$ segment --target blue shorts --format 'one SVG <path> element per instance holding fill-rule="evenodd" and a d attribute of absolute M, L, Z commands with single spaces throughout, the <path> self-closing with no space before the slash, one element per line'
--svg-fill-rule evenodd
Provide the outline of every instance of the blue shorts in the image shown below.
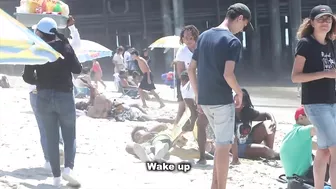
<path fill-rule="evenodd" d="M 326 149 L 330 147 L 336 146 L 336 139 L 335 135 L 336 131 L 336 104 L 310 104 L 308 105 L 304 105 L 305 112 L 308 118 L 312 124 L 313 124 L 317 131 L 317 143 L 319 148 L 322 149 Z"/>
<path fill-rule="evenodd" d="M 201 107 L 208 120 L 210 125 L 215 133 L 215 137 L 216 145 L 224 145 L 233 144 L 234 139 L 235 117 L 235 106 L 232 102 L 232 104 L 222 105 L 201 105 Z"/>
<path fill-rule="evenodd" d="M 238 144 L 238 157 L 241 158 L 245 158 L 245 154 L 247 146 L 253 143 L 253 139 L 252 139 L 251 135 L 249 135 L 245 143 L 243 144 Z"/>

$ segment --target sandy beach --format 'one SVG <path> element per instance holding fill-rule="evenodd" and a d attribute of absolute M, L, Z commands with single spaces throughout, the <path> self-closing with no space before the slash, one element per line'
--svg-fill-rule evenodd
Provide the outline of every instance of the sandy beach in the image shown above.
<path fill-rule="evenodd" d="M 178 172 L 148 172 L 143 162 L 126 153 L 125 148 L 126 144 L 131 141 L 130 132 L 136 126 L 150 126 L 156 122 L 115 122 L 114 120 L 94 119 L 84 116 L 77 118 L 77 152 L 75 166 L 75 170 L 82 184 L 82 189 L 184 189 L 188 188 L 197 189 L 203 189 L 210 188 L 212 173 L 212 162 L 208 160 L 209 166 L 204 167 L 194 166 L 188 173 Z M 29 103 L 28 86 L 22 81 L 21 77 L 9 77 L 12 88 L 8 89 L 0 89 L 0 189 L 51 189 L 52 175 L 42 168 L 44 162 L 39 139 L 39 134 L 36 122 Z M 299 100 L 296 96 L 296 87 L 275 88 L 247 87 L 251 94 L 252 100 L 258 110 L 270 112 L 274 114 L 278 123 L 275 148 L 279 150 L 279 143 L 292 126 L 295 108 L 299 105 Z M 242 164 L 230 167 L 228 185 L 229 189 L 243 188 L 248 189 L 276 189 L 286 188 L 286 185 L 278 182 L 277 177 L 284 172 L 279 161 L 257 161 L 240 159 Z M 149 115 L 174 118 L 178 104 L 174 103 L 173 92 L 168 86 L 157 85 L 159 94 L 166 102 L 166 108 L 159 109 L 159 104 L 155 102 L 149 102 L 150 109 L 148 109 Z M 111 98 L 121 97 L 119 93 L 108 92 L 107 96 Z M 125 103 L 136 102 L 140 103 L 140 100 L 135 101 L 131 99 L 124 98 Z M 177 158 L 172 157 L 169 162 L 176 163 L 182 161 Z M 108 90 L 112 88 L 113 82 L 108 82 Z M 279 91 L 270 94 L 266 91 Z"/>

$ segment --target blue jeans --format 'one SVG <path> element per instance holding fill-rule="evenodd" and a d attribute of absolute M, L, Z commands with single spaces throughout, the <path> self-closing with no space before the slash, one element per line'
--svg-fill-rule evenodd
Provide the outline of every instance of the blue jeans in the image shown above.
<path fill-rule="evenodd" d="M 37 93 L 37 99 L 36 104 L 38 113 L 41 117 L 41 121 L 45 129 L 46 136 L 47 142 L 48 153 L 52 170 L 53 176 L 56 177 L 60 177 L 60 172 L 59 143 L 59 125 L 60 125 L 63 138 L 64 142 L 64 156 L 65 162 L 64 167 L 69 167 L 73 170 L 76 151 L 76 114 L 74 97 L 73 92 L 61 92 L 53 90 L 39 90 Z"/>
<path fill-rule="evenodd" d="M 40 141 L 42 148 L 45 160 L 45 161 L 49 162 L 49 158 L 47 145 L 45 129 L 41 120 L 41 116 L 37 113 L 36 101 L 37 99 L 37 93 L 35 92 L 30 92 L 30 103 L 36 119 L 40 134 Z M 60 138 L 59 143 L 62 144 L 63 144 L 63 139 L 60 131 Z"/>
<path fill-rule="evenodd" d="M 317 131 L 317 143 L 319 148 L 322 149 L 326 149 L 330 147 L 336 146 L 336 139 L 335 135 L 336 131 L 336 104 L 311 104 L 307 105 L 304 105 L 305 112 L 308 117 L 308 118 L 312 124 L 313 124 Z"/>

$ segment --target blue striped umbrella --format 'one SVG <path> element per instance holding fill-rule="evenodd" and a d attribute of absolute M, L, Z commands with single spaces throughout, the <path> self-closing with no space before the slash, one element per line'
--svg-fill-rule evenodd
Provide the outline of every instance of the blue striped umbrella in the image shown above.
<path fill-rule="evenodd" d="M 18 21 L 9 15 L 4 11 L 0 8 L 0 64 L 14 64 L 33 65 L 44 64 L 48 62 L 53 62 L 63 56 L 56 51 L 49 45 L 31 31 Z"/>
<path fill-rule="evenodd" d="M 91 61 L 97 59 L 107 57 L 111 57 L 113 52 L 113 51 L 95 42 L 87 40 L 81 40 L 79 49 L 75 51 L 79 62 L 83 63 L 87 61 Z"/>

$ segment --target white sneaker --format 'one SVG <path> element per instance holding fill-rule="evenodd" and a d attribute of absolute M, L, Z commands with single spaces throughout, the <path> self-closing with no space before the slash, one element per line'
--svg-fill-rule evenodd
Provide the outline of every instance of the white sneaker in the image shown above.
<path fill-rule="evenodd" d="M 62 144 L 59 144 L 59 148 L 60 160 L 60 166 L 64 166 L 64 148 Z"/>
<path fill-rule="evenodd" d="M 53 178 L 53 186 L 60 188 L 62 186 L 61 183 L 61 178 L 60 177 L 57 177 Z"/>
<path fill-rule="evenodd" d="M 151 161 L 151 160 L 146 151 L 146 149 L 139 144 L 135 143 L 133 148 L 134 152 L 139 159 L 143 162 Z"/>
<path fill-rule="evenodd" d="M 69 182 L 69 185 L 76 187 L 80 186 L 80 185 L 79 181 L 75 178 L 73 171 L 74 170 L 72 170 L 68 167 L 66 167 L 66 169 L 65 167 L 62 175 L 63 179 Z"/>
<path fill-rule="evenodd" d="M 50 162 L 46 161 L 43 167 L 47 170 L 50 171 L 51 171 L 51 167 Z"/>
<path fill-rule="evenodd" d="M 160 144 L 155 146 L 155 160 L 160 160 L 168 153 L 169 149 L 169 145 L 166 143 L 160 143 Z"/>

